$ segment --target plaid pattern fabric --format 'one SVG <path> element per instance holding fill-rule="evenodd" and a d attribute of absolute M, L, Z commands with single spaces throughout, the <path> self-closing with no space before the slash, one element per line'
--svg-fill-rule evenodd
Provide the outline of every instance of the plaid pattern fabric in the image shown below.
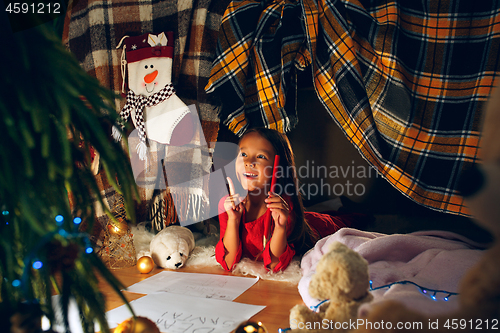
<path fill-rule="evenodd" d="M 233 133 L 240 135 L 249 127 L 268 127 L 284 132 L 291 130 L 297 124 L 296 105 L 296 73 L 294 69 L 304 63 L 303 57 L 305 38 L 300 18 L 301 12 L 300 2 L 288 0 L 268 2 L 262 1 L 244 0 L 231 2 L 224 14 L 220 28 L 216 51 L 217 57 L 214 62 L 206 91 L 221 96 L 222 106 L 220 117 Z"/>
<path fill-rule="evenodd" d="M 154 106 L 167 99 L 174 94 L 175 91 L 172 84 L 168 83 L 164 88 L 152 95 L 148 97 L 141 95 L 136 95 L 131 89 L 127 94 L 127 101 L 120 113 L 121 120 L 125 122 L 130 117 L 132 110 L 136 110 L 135 116 L 140 140 L 145 143 L 146 139 L 145 126 L 143 112 L 144 107 L 150 107 Z"/>
<path fill-rule="evenodd" d="M 470 214 L 456 188 L 460 174 L 478 160 L 478 149 L 480 138 L 480 121 L 484 105 L 496 80 L 499 68 L 500 30 L 500 1 L 462 1 L 454 0 L 432 1 L 374 1 L 346 0 L 327 2 L 303 0 L 304 17 L 316 93 L 333 118 L 361 153 L 391 184 L 408 197 L 435 210 L 463 215 Z"/>
<path fill-rule="evenodd" d="M 156 189 L 166 191 L 169 197 L 161 193 L 162 200 L 173 203 L 174 207 L 165 207 L 165 218 L 174 211 L 176 216 L 166 219 L 170 221 L 175 221 L 187 226 L 195 221 L 201 221 L 208 217 L 208 178 L 211 166 L 211 158 L 208 148 L 200 137 L 201 131 L 197 130 L 190 143 L 182 146 L 174 146 L 166 145 L 153 141 L 149 141 L 149 148 L 146 161 L 140 159 L 136 148 L 141 139 L 134 132 L 129 138 L 130 156 L 133 169 L 143 171 L 135 175 L 138 186 L 153 193 Z M 156 226 L 158 230 L 158 221 Z"/>
<path fill-rule="evenodd" d="M 215 57 L 215 46 L 222 16 L 229 0 L 180 0 L 158 1 L 147 0 L 143 1 L 117 0 L 112 1 L 90 0 L 77 0 L 69 3 L 64 25 L 63 41 L 88 73 L 98 79 L 102 85 L 120 94 L 122 84 L 120 56 L 122 51 L 115 49 L 124 35 L 131 36 L 164 31 L 174 31 L 175 41 L 172 74 L 172 81 L 176 89 L 177 96 L 187 105 L 196 104 L 206 142 L 216 142 L 219 127 L 218 104 L 215 98 L 206 94 L 204 88 L 208 81 L 211 65 Z M 136 214 L 139 221 L 147 219 L 147 205 L 152 196 L 152 190 L 140 188 L 141 202 L 138 206 Z M 125 103 L 125 99 L 116 99 L 117 111 L 121 110 Z M 104 191 L 110 191 L 107 187 Z"/>

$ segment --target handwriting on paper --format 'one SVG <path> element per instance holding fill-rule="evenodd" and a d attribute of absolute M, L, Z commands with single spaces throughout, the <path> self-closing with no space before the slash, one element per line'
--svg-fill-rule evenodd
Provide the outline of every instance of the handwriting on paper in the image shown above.
<path fill-rule="evenodd" d="M 219 329 L 228 331 L 232 330 L 237 323 L 233 320 L 229 319 L 221 319 L 218 315 L 217 317 L 197 316 L 188 313 L 176 312 L 165 312 L 156 322 L 158 328 L 162 331 L 176 333 L 212 333 Z"/>
<path fill-rule="evenodd" d="M 161 332 L 178 333 L 228 333 L 235 329 L 239 323 L 249 319 L 260 311 L 266 306 L 251 305 L 240 303 L 214 299 L 201 298 L 164 292 L 149 294 L 130 303 L 136 315 L 146 317 L 156 323 Z M 131 313 L 125 305 L 107 312 L 108 323 L 111 328 L 115 327 L 124 320 L 130 317 Z"/>

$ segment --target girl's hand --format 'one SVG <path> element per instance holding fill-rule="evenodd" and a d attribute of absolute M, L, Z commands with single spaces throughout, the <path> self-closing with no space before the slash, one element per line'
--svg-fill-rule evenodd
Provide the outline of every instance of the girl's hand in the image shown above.
<path fill-rule="evenodd" d="M 235 220 L 239 223 L 241 218 L 244 208 L 245 209 L 244 205 L 245 199 L 244 197 L 240 197 L 239 194 L 234 193 L 235 191 L 234 185 L 230 177 L 227 177 L 229 188 L 229 196 L 225 200 L 224 204 L 224 208 L 228 215 L 228 220 Z"/>
<path fill-rule="evenodd" d="M 268 192 L 269 197 L 265 199 L 266 204 L 268 209 L 269 208 L 271 212 L 272 218 L 275 224 L 275 228 L 285 228 L 287 223 L 290 212 L 289 210 L 289 206 L 284 199 L 280 196 L 272 192 Z"/>

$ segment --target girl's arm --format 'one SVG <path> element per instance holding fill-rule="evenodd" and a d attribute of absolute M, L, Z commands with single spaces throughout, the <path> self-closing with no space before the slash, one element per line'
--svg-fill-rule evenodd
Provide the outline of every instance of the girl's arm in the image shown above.
<path fill-rule="evenodd" d="M 239 261 L 241 254 L 241 246 L 239 236 L 239 226 L 244 208 L 243 202 L 235 205 L 235 200 L 241 200 L 244 198 L 239 198 L 237 194 L 234 194 L 227 197 L 222 201 L 223 205 L 219 205 L 219 221 L 221 230 L 220 231 L 220 240 L 216 247 L 216 260 L 227 270 L 231 270 L 235 262 Z M 234 187 L 230 177 L 228 181 L 230 189 L 230 194 L 234 193 Z"/>
<path fill-rule="evenodd" d="M 239 222 L 236 228 L 236 233 L 230 230 L 234 224 L 232 220 L 230 223 L 228 213 L 224 210 L 224 205 L 226 198 L 223 198 L 219 204 L 219 216 L 220 234 L 220 238 L 215 248 L 215 254 L 217 262 L 221 265 L 223 269 L 227 271 L 231 271 L 234 264 L 240 260 L 242 254 L 242 250 L 241 243 L 239 240 Z M 232 247 L 230 244 L 230 240 L 232 236 L 236 236 L 236 247 Z M 229 255 L 232 258 L 228 258 Z M 235 244 L 234 242 L 231 244 Z"/>
<path fill-rule="evenodd" d="M 222 240 L 225 249 L 225 253 L 224 260 L 228 268 L 232 268 L 236 258 L 240 251 L 239 227 L 241 217 L 238 219 L 234 217 L 229 217 L 227 223 L 226 229 Z"/>
<path fill-rule="evenodd" d="M 271 263 L 269 266 L 270 269 L 273 270 L 279 262 L 281 257 L 288 247 L 287 238 L 287 226 L 281 227 L 277 227 L 275 223 L 275 228 L 272 236 L 270 242 L 270 249 Z"/>
<path fill-rule="evenodd" d="M 270 256 L 271 260 L 269 267 L 273 271 L 280 261 L 280 258 L 286 251 L 287 255 L 287 263 L 283 263 L 285 267 L 289 264 L 288 258 L 291 254 L 290 260 L 295 252 L 288 246 L 287 239 L 287 235 L 292 231 L 295 221 L 294 214 L 290 212 L 290 208 L 287 202 L 283 199 L 270 193 L 269 197 L 266 201 L 267 205 L 271 210 L 272 216 L 274 223 L 274 230 L 269 243 Z"/>

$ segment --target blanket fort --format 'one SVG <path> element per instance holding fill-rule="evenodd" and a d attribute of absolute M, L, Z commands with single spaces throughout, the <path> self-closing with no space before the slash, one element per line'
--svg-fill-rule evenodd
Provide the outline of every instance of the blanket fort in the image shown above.
<path fill-rule="evenodd" d="M 263 126 L 286 132 L 292 129 L 298 121 L 294 100 L 297 70 L 312 70 L 312 85 L 319 100 L 349 140 L 378 172 L 404 195 L 419 203 L 436 210 L 461 215 L 470 215 L 457 189 L 459 176 L 477 160 L 481 118 L 485 102 L 496 83 L 499 71 L 497 51 L 500 46 L 500 38 L 495 29 L 500 22 L 500 9 L 497 2 L 487 1 L 468 3 L 459 0 L 439 1 L 326 1 L 304 0 L 297 2 L 266 2 L 232 1 L 225 13 L 220 27 L 215 59 L 206 91 L 225 97 L 220 119 L 235 133 L 241 135 L 247 128 Z"/>

